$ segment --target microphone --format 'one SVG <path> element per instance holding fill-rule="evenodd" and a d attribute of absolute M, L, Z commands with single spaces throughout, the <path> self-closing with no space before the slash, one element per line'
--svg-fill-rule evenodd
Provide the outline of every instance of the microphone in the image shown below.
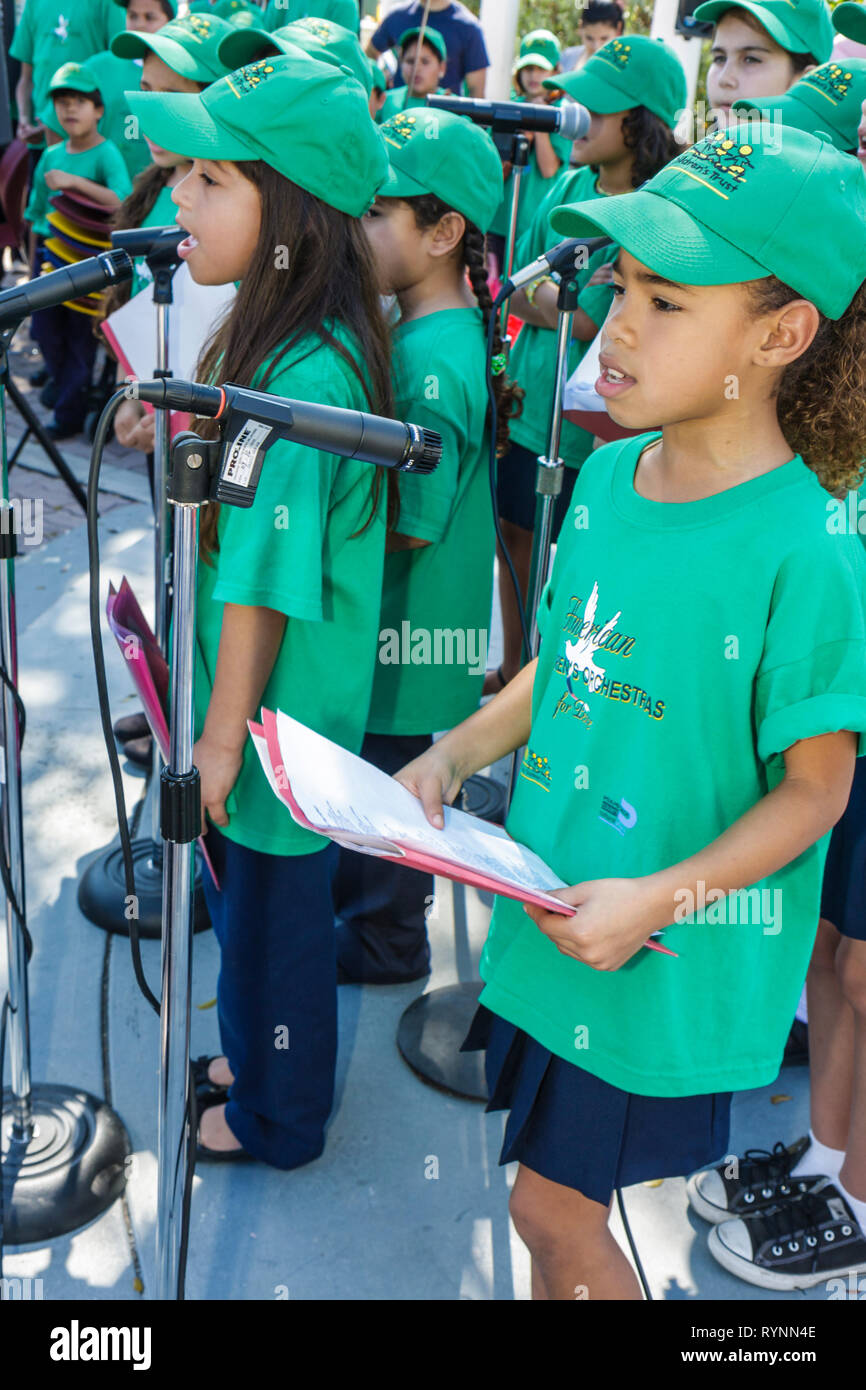
<path fill-rule="evenodd" d="M 514 273 L 503 285 L 498 300 L 504 299 L 542 276 L 585 268 L 585 263 L 595 251 L 611 243 L 611 239 L 606 237 L 568 238 L 544 253 L 535 260 Z M 578 251 L 584 252 L 580 259 L 584 261 L 584 266 L 578 265 Z"/>
<path fill-rule="evenodd" d="M 572 141 L 583 136 L 589 129 L 591 118 L 588 110 L 574 101 L 567 101 L 558 107 L 508 101 L 489 101 L 481 99 L 433 95 L 427 97 L 427 106 L 467 117 L 477 124 L 488 127 L 497 132 L 539 131 L 558 134 L 565 140 Z"/>
<path fill-rule="evenodd" d="M 126 251 L 132 257 L 149 257 L 156 253 L 175 253 L 178 245 L 189 233 L 175 224 L 162 227 L 134 228 L 111 231 L 111 247 Z"/>
<path fill-rule="evenodd" d="M 252 505 L 265 452 L 277 439 L 284 438 L 325 452 L 411 473 L 430 474 L 440 465 L 443 439 L 437 432 L 411 424 L 363 412 L 271 395 L 229 383 L 216 387 L 170 378 L 131 382 L 130 395 L 155 406 L 195 414 L 224 422 L 222 463 L 216 498 L 240 506 Z"/>
<path fill-rule="evenodd" d="M 59 268 L 25 283 L 0 293 L 0 330 L 15 326 L 35 311 L 51 307 L 98 292 L 110 286 L 132 278 L 134 266 L 126 251 L 116 250 L 91 257 L 69 266 Z"/>

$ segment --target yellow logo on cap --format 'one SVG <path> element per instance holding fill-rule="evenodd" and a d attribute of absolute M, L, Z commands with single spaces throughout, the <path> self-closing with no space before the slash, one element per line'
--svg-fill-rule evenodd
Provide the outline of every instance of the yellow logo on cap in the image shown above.
<path fill-rule="evenodd" d="M 616 38 L 610 41 L 597 51 L 595 57 L 611 63 L 618 68 L 623 69 L 628 65 L 631 55 L 631 45 L 623 39 Z"/>
<path fill-rule="evenodd" d="M 686 152 L 671 165 L 702 184 L 725 199 L 746 182 L 747 171 L 752 171 L 755 167 L 751 159 L 754 150 L 752 144 L 742 143 L 722 131 Z"/>
<path fill-rule="evenodd" d="M 334 32 L 330 25 L 325 21 L 311 17 L 306 17 L 297 22 L 297 23 L 325 44 L 334 39 Z"/>
<path fill-rule="evenodd" d="M 796 85 L 807 86 L 825 96 L 832 105 L 837 105 L 848 95 L 853 74 L 835 62 L 829 62 L 813 70 Z"/>
<path fill-rule="evenodd" d="M 261 59 L 256 62 L 240 68 L 225 78 L 236 97 L 240 98 L 245 94 L 256 90 L 275 70 L 270 59 Z M 236 83 L 243 89 L 239 91 Z"/>
<path fill-rule="evenodd" d="M 198 14 L 194 14 L 186 17 L 186 19 L 178 22 L 184 23 L 184 27 L 188 27 L 190 31 L 190 36 L 203 42 L 210 38 L 212 29 L 212 20 L 206 16 Z"/>
<path fill-rule="evenodd" d="M 417 117 L 413 114 L 403 112 L 392 118 L 387 124 L 388 129 L 405 143 L 411 140 L 417 127 Z M 395 140 L 391 142 L 397 144 Z"/>

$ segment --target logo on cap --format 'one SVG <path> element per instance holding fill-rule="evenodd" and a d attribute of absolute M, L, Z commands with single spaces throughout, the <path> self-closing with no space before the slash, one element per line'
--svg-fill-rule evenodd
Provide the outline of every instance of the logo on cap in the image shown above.
<path fill-rule="evenodd" d="M 237 97 L 241 98 L 243 94 L 254 91 L 275 71 L 270 59 L 261 59 L 256 62 L 239 68 L 225 79 Z M 238 92 L 235 82 L 243 89 Z"/>
<path fill-rule="evenodd" d="M 807 86 L 819 92 L 833 105 L 838 105 L 848 94 L 853 74 L 834 62 L 830 62 L 812 70 L 797 85 Z"/>
<path fill-rule="evenodd" d="M 325 21 L 311 17 L 305 17 L 297 23 L 317 38 L 325 45 L 334 38 L 334 33 L 330 25 Z"/>
<path fill-rule="evenodd" d="M 627 67 L 631 56 L 631 45 L 620 39 L 613 39 L 597 52 L 596 56 L 612 62 L 620 69 Z"/>
<path fill-rule="evenodd" d="M 415 133 L 417 126 L 417 117 L 413 114 L 403 112 L 392 118 L 387 124 L 388 131 L 399 138 L 404 144 L 409 142 Z M 391 140 L 390 143 L 397 145 L 397 140 Z M 386 139 L 389 136 L 386 131 Z"/>
<path fill-rule="evenodd" d="M 212 24 L 211 19 L 206 16 L 198 14 L 186 16 L 185 20 L 178 21 L 190 29 L 191 37 L 195 38 L 202 42 L 206 41 L 211 37 Z"/>
<path fill-rule="evenodd" d="M 752 171 L 755 167 L 750 157 L 754 153 L 752 144 L 742 143 L 721 132 L 680 155 L 669 167 L 676 168 L 725 198 L 746 183 L 746 171 Z"/>

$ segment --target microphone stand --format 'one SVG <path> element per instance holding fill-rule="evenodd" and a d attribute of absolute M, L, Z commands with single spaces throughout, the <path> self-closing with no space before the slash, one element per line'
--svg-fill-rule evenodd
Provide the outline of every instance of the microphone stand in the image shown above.
<path fill-rule="evenodd" d="M 522 180 L 529 160 L 530 143 L 523 132 L 499 131 L 494 126 L 491 130 L 492 138 L 502 158 L 511 162 L 512 168 L 509 221 L 506 237 L 506 255 L 501 278 L 503 284 L 510 279 L 513 271 Z M 508 318 L 507 299 L 502 305 L 501 332 L 506 342 L 506 353 L 509 346 L 506 333 Z"/>
<path fill-rule="evenodd" d="M 124 1190 L 131 1144 L 120 1118 L 105 1102 L 75 1086 L 32 1084 L 27 966 L 31 947 L 25 921 L 25 882 L 20 758 L 23 711 L 16 689 L 18 668 L 14 567 L 16 553 L 15 516 L 8 494 L 6 391 L 9 378 L 8 351 L 14 328 L 0 334 L 0 601 L 0 670 L 2 674 L 2 750 L 5 767 L 0 784 L 0 831 L 8 958 L 8 1016 L 11 1088 L 3 1093 L 0 1126 L 3 1236 L 10 1245 L 38 1244 L 86 1225 L 107 1209 Z"/>
<path fill-rule="evenodd" d="M 155 410 L 154 484 L 153 493 L 155 528 L 154 532 L 155 636 L 161 651 L 166 655 L 172 597 L 171 568 L 171 520 L 167 498 L 167 485 L 170 444 L 170 412 Z M 139 936 L 157 939 L 162 934 L 163 878 L 163 857 L 159 802 L 156 793 L 163 765 L 158 747 L 154 739 L 150 782 L 151 802 L 150 835 L 134 840 L 132 846 L 135 865 Z M 79 884 L 78 901 L 82 912 L 92 923 L 116 934 L 128 934 L 122 853 L 118 848 L 104 852 L 88 866 Z M 174 246 L 157 246 L 145 258 L 153 276 L 153 302 L 156 308 L 156 347 L 157 361 L 154 378 L 172 378 L 169 360 L 170 307 L 173 302 L 173 277 L 181 262 Z M 210 926 L 204 898 L 199 861 L 195 877 L 195 931 L 201 931 Z"/>

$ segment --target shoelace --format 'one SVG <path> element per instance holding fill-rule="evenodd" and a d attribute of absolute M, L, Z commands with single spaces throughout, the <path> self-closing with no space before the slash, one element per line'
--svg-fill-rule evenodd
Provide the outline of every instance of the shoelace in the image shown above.
<path fill-rule="evenodd" d="M 753 1172 L 755 1181 L 762 1177 L 777 1179 L 788 1176 L 792 1167 L 797 1159 L 798 1155 L 789 1151 L 782 1141 L 777 1141 L 772 1151 L 761 1149 L 746 1149 L 741 1167 L 741 1179 L 745 1185 L 751 1185 Z"/>
<path fill-rule="evenodd" d="M 820 1239 L 819 1223 L 828 1216 L 826 1201 L 820 1194 L 807 1192 L 788 1203 L 773 1210 L 750 1218 L 749 1222 L 756 1234 L 755 1247 L 762 1246 L 767 1240 L 773 1240 L 772 1254 L 780 1257 L 785 1243 L 791 1253 L 798 1253 L 801 1248 L 812 1249 L 812 1267 L 816 1264 Z"/>

